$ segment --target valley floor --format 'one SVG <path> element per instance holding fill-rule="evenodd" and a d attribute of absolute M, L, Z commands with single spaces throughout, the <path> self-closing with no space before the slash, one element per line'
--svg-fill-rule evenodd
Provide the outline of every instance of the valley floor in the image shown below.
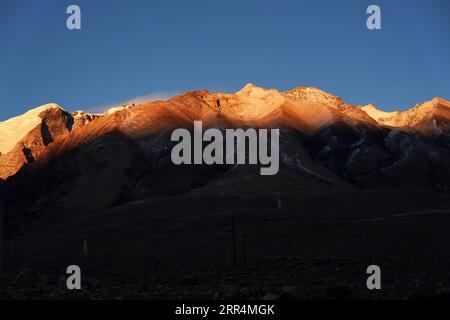
<path fill-rule="evenodd" d="M 367 191 L 330 194 L 240 197 L 211 195 L 156 198 L 130 203 L 102 211 L 67 209 L 53 212 L 40 219 L 20 236 L 9 241 L 6 247 L 5 263 L 7 272 L 3 279 L 0 294 L 1 298 L 95 298 L 152 299 L 359 299 L 400 299 L 449 297 L 450 290 L 450 198 L 444 195 L 402 191 Z M 81 266 L 83 290 L 75 293 L 67 290 L 65 286 L 67 265 Z M 382 290 L 369 291 L 366 287 L 366 268 L 373 263 L 380 266 L 382 274 Z"/>

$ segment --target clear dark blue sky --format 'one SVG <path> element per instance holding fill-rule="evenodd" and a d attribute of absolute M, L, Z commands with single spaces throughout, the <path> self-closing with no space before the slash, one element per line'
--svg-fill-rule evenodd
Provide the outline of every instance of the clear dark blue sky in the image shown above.
<path fill-rule="evenodd" d="M 249 81 L 264 87 L 286 90 L 299 85 L 316 86 L 337 95 L 354 104 L 364 104 L 372 102 L 385 109 L 403 109 L 436 96 L 450 99 L 450 0 L 404 1 L 397 0 L 313 1 L 289 0 L 266 1 L 261 0 L 217 1 L 130 0 L 126 1 L 104 0 L 0 0 L 0 120 L 19 114 L 32 107 L 53 101 L 71 111 L 78 109 L 99 110 L 105 106 L 120 103 L 139 96 L 163 96 L 186 90 L 204 89 L 234 92 Z M 78 4 L 82 11 L 82 31 L 70 31 L 66 29 L 66 7 L 71 4 Z M 371 4 L 378 4 L 382 10 L 382 31 L 369 31 L 366 27 L 366 7 Z"/>

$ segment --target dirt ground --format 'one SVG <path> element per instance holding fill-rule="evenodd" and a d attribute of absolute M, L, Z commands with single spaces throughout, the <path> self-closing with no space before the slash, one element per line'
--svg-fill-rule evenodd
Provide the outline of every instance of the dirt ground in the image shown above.
<path fill-rule="evenodd" d="M 450 197 L 434 194 L 417 194 L 410 192 L 377 191 L 371 192 L 332 194 L 318 194 L 301 197 L 290 195 L 254 197 L 189 196 L 151 199 L 127 204 L 104 211 L 92 212 L 69 209 L 55 211 L 39 220 L 22 235 L 6 243 L 5 267 L 0 294 L 2 298 L 17 298 L 162 299 L 390 299 L 449 298 L 450 291 Z M 73 293 L 66 288 L 66 267 L 75 264 L 82 268 L 82 290 Z M 382 290 L 368 290 L 366 268 L 372 264 L 381 266 Z"/>

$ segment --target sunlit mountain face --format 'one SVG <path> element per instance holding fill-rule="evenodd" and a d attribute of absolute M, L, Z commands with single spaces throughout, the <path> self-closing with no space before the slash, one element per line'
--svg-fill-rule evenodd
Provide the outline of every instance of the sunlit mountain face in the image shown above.
<path fill-rule="evenodd" d="M 19 215 L 35 209 L 35 203 L 57 202 L 59 206 L 106 208 L 141 198 L 195 192 L 229 194 L 242 194 L 249 188 L 255 193 L 337 191 L 348 188 L 361 190 L 403 188 L 447 193 L 450 182 L 449 145 L 450 103 L 439 98 L 420 104 L 406 111 L 384 112 L 373 105 L 353 106 L 336 97 L 317 88 L 300 87 L 284 92 L 248 84 L 238 92 L 230 94 L 201 91 L 187 92 L 168 100 L 128 104 L 112 108 L 103 114 L 92 114 L 80 111 L 70 113 L 56 104 L 49 104 L 32 109 L 24 114 L 0 123 L 1 176 L 23 196 L 26 189 L 26 201 L 21 201 Z M 202 121 L 203 128 L 277 128 L 281 129 L 280 144 L 281 173 L 275 177 L 267 177 L 268 181 L 262 185 L 251 166 L 238 167 L 227 165 L 197 166 L 174 166 L 170 160 L 171 143 L 170 134 L 176 128 L 192 129 L 194 121 Z"/>
<path fill-rule="evenodd" d="M 394 256 L 450 253 L 448 219 L 443 215 L 450 207 L 450 102 L 439 98 L 419 104 L 406 111 L 385 112 L 373 105 L 353 106 L 341 98 L 312 87 L 299 87 L 283 92 L 249 84 L 236 93 L 197 91 L 186 92 L 167 100 L 133 103 L 113 107 L 102 115 L 80 111 L 70 112 L 55 104 L 47 104 L 0 123 L 0 176 L 5 197 L 7 236 L 14 246 L 13 266 L 20 269 L 25 262 L 45 266 L 80 255 L 79 242 L 93 236 L 95 257 L 100 265 L 112 257 L 118 261 L 130 259 L 130 241 L 143 241 L 136 255 L 142 258 L 147 254 L 158 258 L 158 272 L 163 272 L 165 262 L 183 265 L 182 252 L 190 252 L 201 265 L 223 253 L 219 245 L 226 236 L 232 214 L 246 223 L 245 234 L 253 238 L 252 251 L 246 259 L 269 257 L 294 257 L 328 255 L 351 256 Z M 171 151 L 175 143 L 170 139 L 174 129 L 185 128 L 192 132 L 195 121 L 201 121 L 204 129 L 215 128 L 222 132 L 230 128 L 279 129 L 279 171 L 275 175 L 261 176 L 258 166 L 249 164 L 175 165 L 171 159 Z M 291 234 L 273 243 L 268 238 L 258 237 L 260 233 Z M 215 246 L 196 241 L 200 234 L 207 234 L 219 244 Z M 256 226 L 258 220 L 282 219 L 277 223 Z M 353 222 L 342 228 L 342 218 Z M 118 244 L 113 238 L 129 239 Z M 32 256 L 35 251 L 43 252 L 39 257 Z M 366 231 L 376 225 L 376 231 Z M 189 239 L 180 242 L 177 237 Z"/>

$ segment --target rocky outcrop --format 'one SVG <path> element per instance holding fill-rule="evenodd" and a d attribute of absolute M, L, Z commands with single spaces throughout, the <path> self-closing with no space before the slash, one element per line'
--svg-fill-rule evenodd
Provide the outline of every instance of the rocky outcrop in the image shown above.
<path fill-rule="evenodd" d="M 73 128 L 77 128 L 82 127 L 97 119 L 101 117 L 101 115 L 88 113 L 80 110 L 81 111 L 72 112 L 71 115 L 73 119 Z"/>
<path fill-rule="evenodd" d="M 55 105 L 52 105 L 45 108 L 41 108 L 37 114 L 33 115 L 33 119 L 26 117 L 19 120 L 29 122 L 35 125 L 20 138 L 20 134 L 24 134 L 20 127 L 15 133 L 15 138 L 19 137 L 18 141 L 15 141 L 15 145 L 5 154 L 0 155 L 0 178 L 5 179 L 16 172 L 24 165 L 34 163 L 45 151 L 47 146 L 56 141 L 60 141 L 69 135 L 73 125 L 73 120 L 72 116 L 61 108 Z M 14 131 L 15 126 L 13 124 L 9 129 Z M 7 144 L 3 146 L 7 150 Z M 8 129 L 6 125 L 4 130 Z"/>

